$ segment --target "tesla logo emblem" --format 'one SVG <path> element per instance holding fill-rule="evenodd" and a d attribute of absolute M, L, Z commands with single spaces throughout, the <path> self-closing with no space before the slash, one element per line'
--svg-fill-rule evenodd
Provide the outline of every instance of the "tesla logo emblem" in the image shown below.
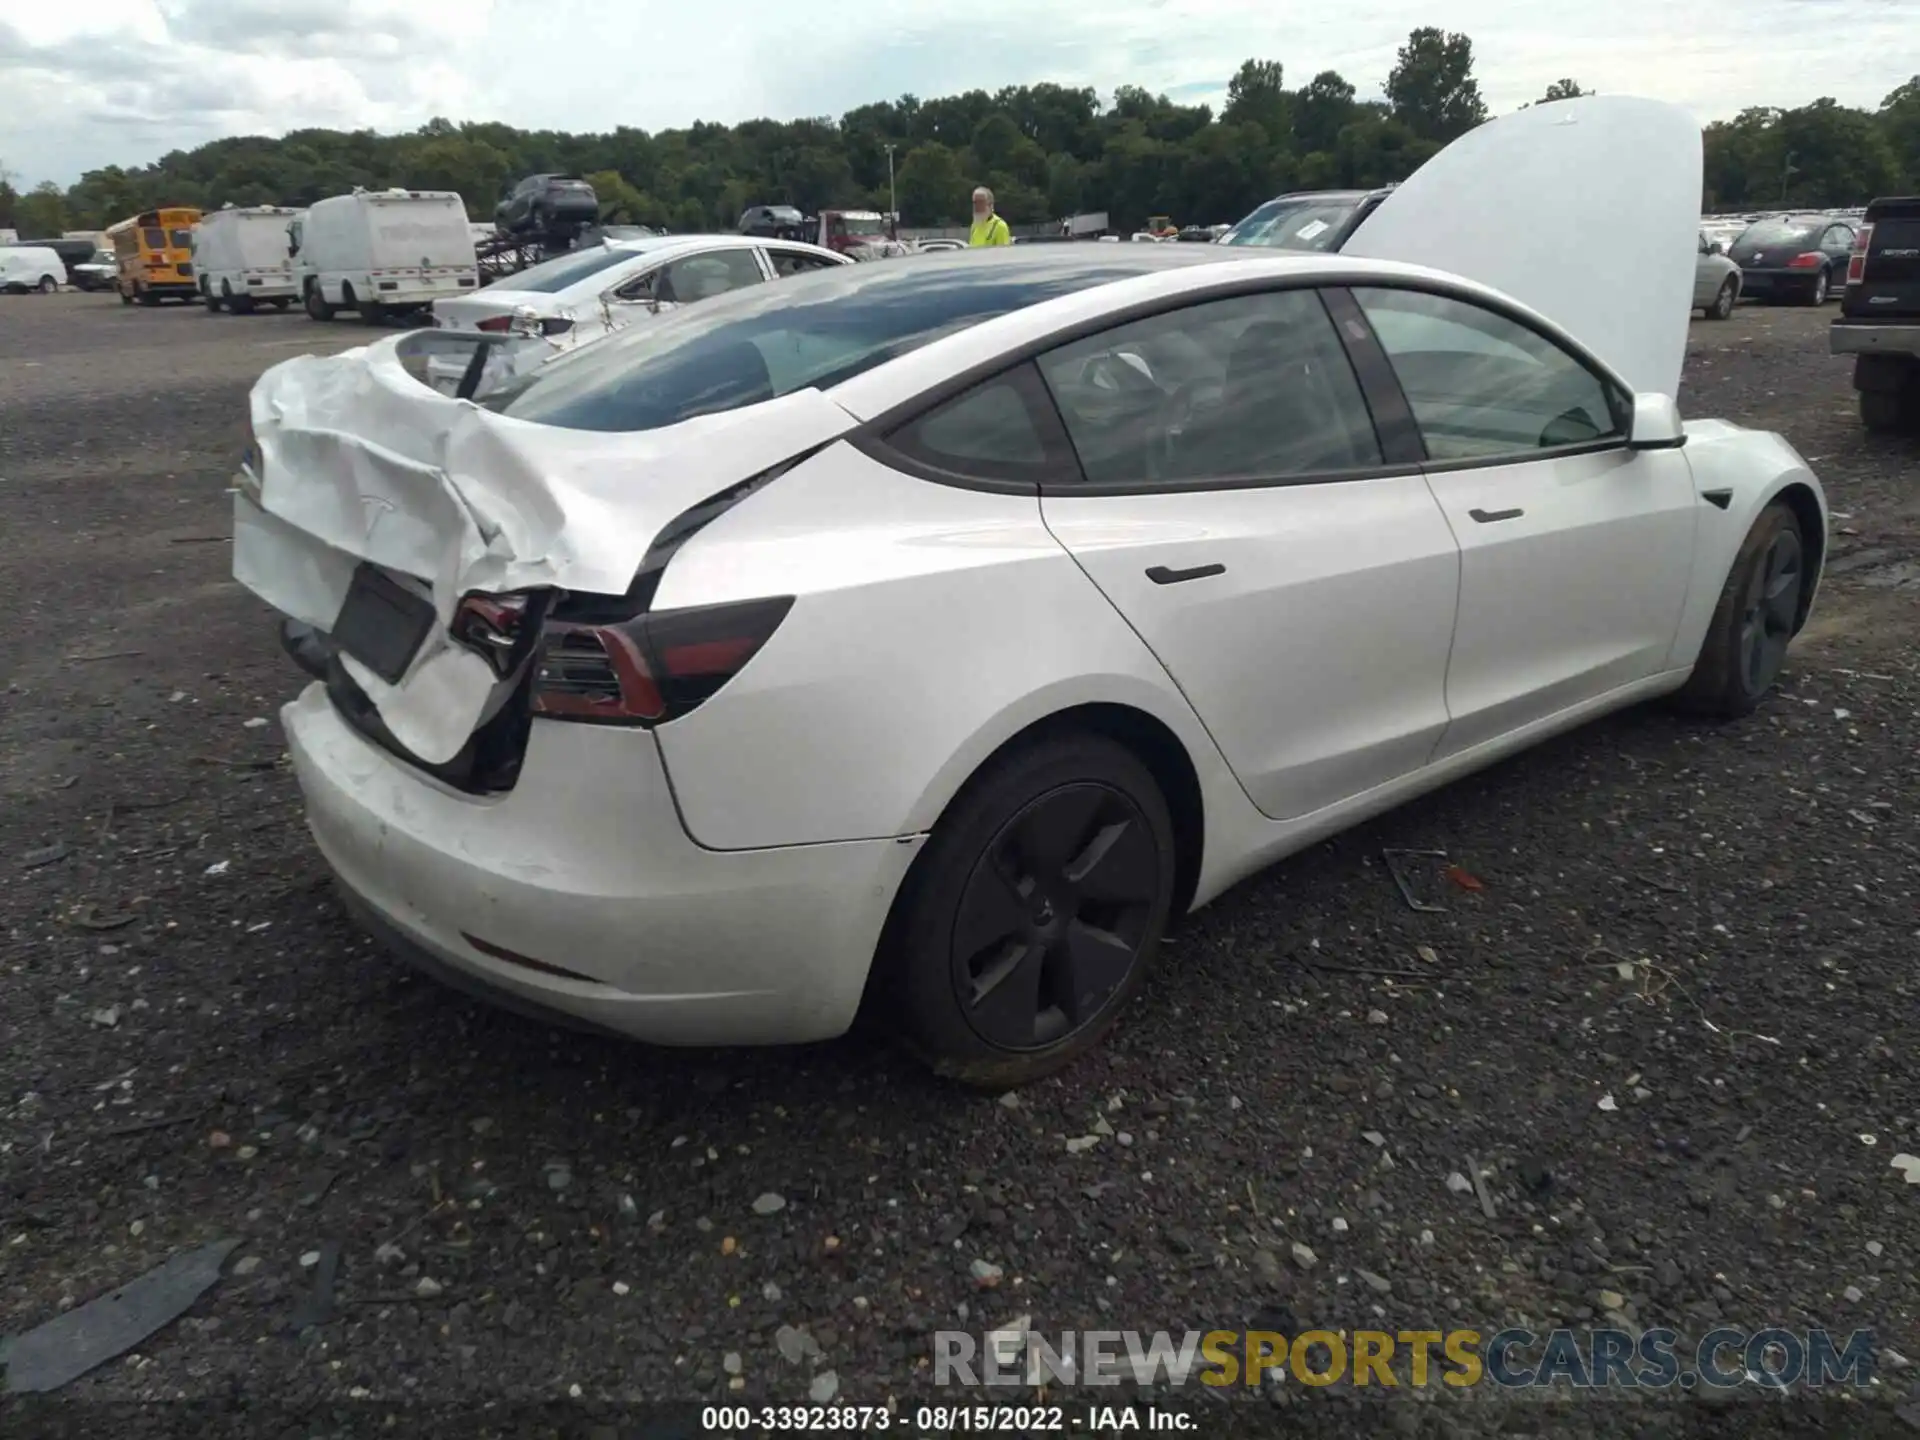
<path fill-rule="evenodd" d="M 382 497 L 362 495 L 360 499 L 363 507 L 368 507 L 365 525 L 365 534 L 369 541 L 379 521 L 396 509 L 394 504 Z"/>

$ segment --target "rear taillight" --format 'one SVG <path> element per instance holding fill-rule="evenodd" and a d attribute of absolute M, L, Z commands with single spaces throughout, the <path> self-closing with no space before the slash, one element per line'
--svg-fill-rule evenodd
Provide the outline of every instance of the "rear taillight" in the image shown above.
<path fill-rule="evenodd" d="M 475 328 L 480 331 L 490 333 L 509 333 L 513 324 L 513 317 L 509 315 L 498 315 L 488 317 L 476 322 Z"/>
<path fill-rule="evenodd" d="M 484 332 L 500 334 L 514 333 L 530 337 L 537 335 L 553 336 L 570 330 L 574 323 L 572 319 L 563 317 L 542 317 L 530 312 L 518 312 L 506 315 L 491 316 L 476 323 L 476 328 Z"/>
<path fill-rule="evenodd" d="M 1788 264 L 1788 268 L 1804 270 L 1821 267 L 1825 262 L 1825 256 L 1820 252 L 1803 252 L 1792 259 Z"/>
<path fill-rule="evenodd" d="M 1864 223 L 1857 231 L 1850 251 L 1846 279 L 1848 285 L 1863 283 L 1868 249 L 1874 226 Z"/>
<path fill-rule="evenodd" d="M 596 620 L 591 611 L 620 603 L 573 596 L 558 608 L 581 616 L 577 620 L 560 613 L 546 620 L 532 678 L 532 713 L 556 719 L 643 726 L 665 723 L 687 714 L 725 686 L 765 644 L 792 608 L 791 596 L 647 613 L 627 619 Z"/>

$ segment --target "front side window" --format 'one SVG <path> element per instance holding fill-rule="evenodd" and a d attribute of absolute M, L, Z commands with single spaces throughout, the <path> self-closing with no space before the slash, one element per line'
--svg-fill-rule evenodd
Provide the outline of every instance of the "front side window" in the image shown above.
<path fill-rule="evenodd" d="M 751 250 L 743 247 L 690 256 L 664 266 L 656 287 L 657 298 L 675 303 L 692 303 L 761 283 L 766 278 Z"/>
<path fill-rule="evenodd" d="M 1415 290 L 1355 288 L 1353 293 L 1390 360 L 1433 461 L 1524 457 L 1529 452 L 1624 438 L 1627 399 L 1572 354 L 1516 321 L 1465 301 Z"/>
<path fill-rule="evenodd" d="M 1367 405 L 1330 317 L 1314 290 L 1296 289 L 1207 301 L 1126 324 L 1059 348 L 1040 358 L 1040 368 L 1063 419 L 1087 482 L 1094 485 L 1191 484 L 1236 480 L 1276 480 L 1379 466 L 1382 454 Z"/>

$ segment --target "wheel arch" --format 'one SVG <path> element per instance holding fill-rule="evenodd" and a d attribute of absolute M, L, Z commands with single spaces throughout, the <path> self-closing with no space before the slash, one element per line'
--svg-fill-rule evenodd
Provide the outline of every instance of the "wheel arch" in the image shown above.
<path fill-rule="evenodd" d="M 1796 635 L 1809 618 L 1823 570 L 1827 544 L 1825 513 L 1812 488 L 1803 481 L 1795 480 L 1783 486 L 1767 498 L 1766 505 L 1784 503 L 1793 514 L 1798 525 L 1806 555 L 1807 582 L 1802 588 L 1794 629 Z"/>
<path fill-rule="evenodd" d="M 1069 704 L 1019 725 L 977 759 L 957 780 L 946 785 L 923 806 L 934 811 L 926 830 L 934 830 L 979 776 L 1008 752 L 1048 737 L 1078 731 L 1107 738 L 1125 747 L 1148 768 L 1166 801 L 1174 825 L 1176 874 L 1172 914 L 1184 914 L 1197 888 L 1205 847 L 1206 805 L 1199 773 L 1187 746 L 1169 724 L 1146 709 L 1122 701 L 1098 700 Z M 906 895 L 914 883 L 914 871 L 910 870 L 899 892 Z"/>

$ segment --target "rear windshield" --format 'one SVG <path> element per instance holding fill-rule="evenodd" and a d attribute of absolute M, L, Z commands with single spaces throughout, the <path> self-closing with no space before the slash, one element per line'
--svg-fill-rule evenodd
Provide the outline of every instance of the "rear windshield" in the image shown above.
<path fill-rule="evenodd" d="M 1740 235 L 1739 243 L 1744 246 L 1765 246 L 1812 241 L 1831 223 L 1825 220 L 1808 221 L 1799 219 L 1776 219 L 1756 222 Z"/>
<path fill-rule="evenodd" d="M 1231 229 L 1219 243 L 1323 252 L 1331 247 L 1358 206 L 1358 200 L 1321 197 L 1283 197 L 1263 204 Z"/>
<path fill-rule="evenodd" d="M 585 251 L 566 254 L 505 277 L 497 283 L 498 288 L 518 292 L 557 293 L 578 282 L 635 256 L 634 250 L 598 247 Z"/>
<path fill-rule="evenodd" d="M 616 432 L 644 431 L 769 400 L 803 388 L 828 388 L 952 332 L 1023 307 L 1140 273 L 1142 266 L 1120 259 L 1101 265 L 1080 258 L 1008 265 L 1000 256 L 968 254 L 913 264 L 839 266 L 703 302 L 554 360 L 524 380 L 494 390 L 482 403 L 512 418 L 569 429 Z"/>

